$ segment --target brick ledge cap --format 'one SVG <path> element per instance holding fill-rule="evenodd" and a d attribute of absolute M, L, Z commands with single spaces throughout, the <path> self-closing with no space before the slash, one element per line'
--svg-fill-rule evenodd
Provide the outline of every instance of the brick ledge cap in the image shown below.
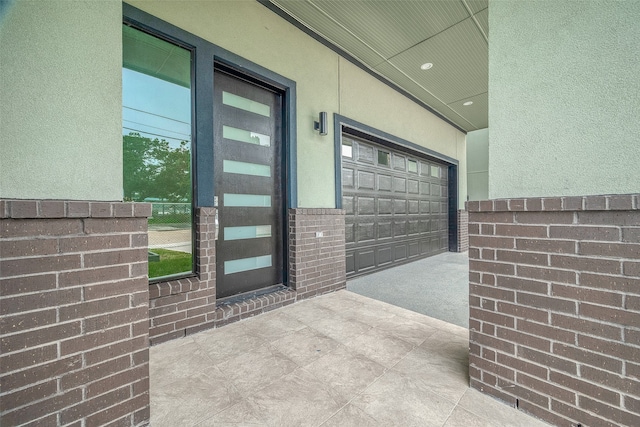
<path fill-rule="evenodd" d="M 95 201 L 39 200 L 11 199 L 0 199 L 0 218 L 5 219 L 51 219 L 72 218 L 76 219 L 89 218 L 149 218 L 153 212 L 151 203 Z"/>
<path fill-rule="evenodd" d="M 631 211 L 640 210 L 640 194 L 634 193 L 630 194 L 596 195 L 588 196 L 544 197 L 497 199 L 464 202 L 467 212 L 516 212 L 520 211 L 531 212 L 588 211 Z"/>

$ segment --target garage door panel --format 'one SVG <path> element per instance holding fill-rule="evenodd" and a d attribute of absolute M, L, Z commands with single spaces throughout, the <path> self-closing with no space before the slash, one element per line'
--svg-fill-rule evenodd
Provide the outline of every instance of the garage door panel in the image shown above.
<path fill-rule="evenodd" d="M 448 199 L 446 190 L 447 186 L 445 167 L 427 159 L 417 157 L 410 153 L 343 135 L 342 163 L 343 169 L 343 207 L 345 211 L 345 234 L 347 258 L 347 274 L 351 276 L 390 267 L 397 264 L 442 252 L 448 235 Z"/>
<path fill-rule="evenodd" d="M 399 193 L 406 193 L 407 189 L 407 182 L 406 178 L 398 177 L 394 177 L 393 182 L 393 188 L 394 192 Z"/>
<path fill-rule="evenodd" d="M 394 261 L 404 261 L 407 257 L 407 243 L 400 245 L 395 245 L 394 250 Z"/>
<path fill-rule="evenodd" d="M 363 163 L 373 164 L 374 154 L 374 148 L 370 146 L 364 145 L 358 145 L 357 156 L 357 161 Z"/>
<path fill-rule="evenodd" d="M 419 194 L 419 181 L 411 179 L 410 178 L 407 182 L 408 186 L 408 193 L 413 194 Z"/>
<path fill-rule="evenodd" d="M 393 213 L 393 203 L 392 199 L 384 198 L 378 198 L 378 214 L 381 215 L 389 215 Z"/>
<path fill-rule="evenodd" d="M 405 221 L 399 220 L 395 220 L 394 223 L 394 237 L 405 237 L 407 234 L 407 222 Z"/>
<path fill-rule="evenodd" d="M 360 272 L 372 269 L 375 265 L 375 252 L 372 248 L 368 250 L 361 250 L 355 252 L 356 256 L 356 263 L 357 271 Z"/>
<path fill-rule="evenodd" d="M 347 251 L 346 256 L 346 272 L 347 274 L 351 274 L 355 272 L 355 255 L 353 251 Z"/>
<path fill-rule="evenodd" d="M 386 191 L 388 192 L 392 190 L 392 177 L 389 175 L 382 174 L 378 174 L 378 190 L 381 191 Z"/>
<path fill-rule="evenodd" d="M 355 228 L 355 224 L 346 224 L 345 227 L 345 242 L 347 243 L 351 243 L 355 242 L 354 236 L 355 236 L 354 230 Z"/>
<path fill-rule="evenodd" d="M 415 242 L 409 242 L 408 245 L 409 257 L 415 257 L 419 255 L 419 242 L 417 241 L 413 241 Z"/>
<path fill-rule="evenodd" d="M 349 168 L 343 168 L 342 171 L 342 185 L 345 187 L 350 188 L 354 188 L 355 186 L 354 177 L 354 173 L 353 169 Z"/>
<path fill-rule="evenodd" d="M 401 155 L 394 153 L 393 156 L 393 168 L 397 170 L 404 171 L 406 170 L 406 165 L 405 167 L 406 159 L 403 155 Z"/>
<path fill-rule="evenodd" d="M 357 207 L 357 211 L 359 215 L 373 215 L 375 212 L 375 199 L 372 197 L 357 197 L 356 200 Z"/>
<path fill-rule="evenodd" d="M 383 266 L 387 264 L 391 264 L 393 260 L 392 255 L 391 247 L 382 247 L 377 249 L 377 265 L 379 266 Z"/>
<path fill-rule="evenodd" d="M 375 178 L 375 174 L 371 172 L 365 171 L 358 171 L 358 175 L 357 190 L 374 190 Z"/>
<path fill-rule="evenodd" d="M 374 232 L 375 228 L 375 224 L 373 222 L 369 223 L 360 223 L 356 224 L 357 230 L 357 243 L 368 242 L 366 241 L 374 240 L 375 236 Z"/>
<path fill-rule="evenodd" d="M 389 222 L 379 222 L 378 225 L 378 238 L 380 239 L 391 238 L 393 237 L 392 232 L 392 224 L 389 220 Z"/>
<path fill-rule="evenodd" d="M 353 215 L 354 213 L 354 205 L 355 201 L 354 200 L 354 196 L 343 196 L 342 201 L 343 205 L 342 205 L 346 215 Z"/>

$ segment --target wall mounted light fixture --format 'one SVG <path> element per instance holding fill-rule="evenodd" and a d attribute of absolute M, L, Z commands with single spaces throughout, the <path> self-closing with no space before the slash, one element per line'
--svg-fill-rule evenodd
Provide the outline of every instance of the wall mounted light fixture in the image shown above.
<path fill-rule="evenodd" d="M 319 134 L 323 136 L 327 135 L 327 126 L 328 128 L 327 119 L 327 112 L 320 112 L 319 115 L 319 120 L 314 122 L 314 130 L 320 131 L 319 132 Z"/>

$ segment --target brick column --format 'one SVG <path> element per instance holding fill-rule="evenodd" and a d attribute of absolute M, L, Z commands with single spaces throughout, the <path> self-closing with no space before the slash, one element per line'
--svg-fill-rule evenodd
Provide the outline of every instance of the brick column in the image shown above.
<path fill-rule="evenodd" d="M 345 243 L 345 211 L 340 209 L 291 209 L 289 214 L 290 258 L 290 286 L 297 291 L 297 298 L 301 299 L 341 289 L 346 287 Z"/>
<path fill-rule="evenodd" d="M 0 200 L 0 393 L 2 425 L 100 425 L 111 423 L 123 426 L 147 425 L 149 414 L 147 235 L 147 217 L 152 212 L 149 204 L 63 201 Z"/>
<path fill-rule="evenodd" d="M 561 426 L 640 426 L 640 195 L 626 195 L 498 200 L 467 203 L 470 214 L 470 366 L 471 386 L 501 399 L 550 423 Z"/>
<path fill-rule="evenodd" d="M 458 252 L 464 252 L 469 249 L 468 230 L 468 223 L 469 215 L 466 210 L 458 210 L 458 216 L 457 214 L 458 224 Z"/>

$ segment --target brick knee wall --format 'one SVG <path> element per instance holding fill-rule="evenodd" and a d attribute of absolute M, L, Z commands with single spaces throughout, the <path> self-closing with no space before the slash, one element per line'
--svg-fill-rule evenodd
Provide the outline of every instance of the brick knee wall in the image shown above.
<path fill-rule="evenodd" d="M 150 339 L 152 345 L 210 328 L 218 327 L 293 303 L 298 300 L 344 288 L 346 283 L 344 229 L 344 211 L 333 209 L 290 209 L 289 214 L 289 280 L 285 289 L 231 303 L 225 302 L 219 303 L 216 299 L 215 276 L 215 208 L 199 208 L 196 212 L 196 270 L 193 277 L 150 285 Z M 316 232 L 323 234 L 316 238 Z"/>
<path fill-rule="evenodd" d="M 149 408 L 147 238 L 147 216 L 152 212 L 148 204 L 14 200 L 0 200 L 0 402 L 1 425 L 68 425 L 101 425 L 114 422 L 122 427 L 149 424 Z"/>
<path fill-rule="evenodd" d="M 468 228 L 468 223 L 469 215 L 466 210 L 458 210 L 458 216 L 457 214 L 458 222 L 458 252 L 464 252 L 469 249 Z"/>
<path fill-rule="evenodd" d="M 292 209 L 289 214 L 290 258 L 290 286 L 297 291 L 297 298 L 301 299 L 341 289 L 346 287 L 345 230 L 345 217 L 344 210 L 338 209 Z"/>
<path fill-rule="evenodd" d="M 155 344 L 177 338 L 215 326 L 216 316 L 216 297 L 215 278 L 216 272 L 215 249 L 215 208 L 211 207 L 196 208 L 195 234 L 195 276 L 171 281 L 149 284 L 149 307 L 150 327 L 149 331 L 151 344 Z"/>
<path fill-rule="evenodd" d="M 558 426 L 640 426 L 640 195 L 633 195 L 497 200 L 468 203 L 470 246 L 470 366 L 471 386 Z"/>

